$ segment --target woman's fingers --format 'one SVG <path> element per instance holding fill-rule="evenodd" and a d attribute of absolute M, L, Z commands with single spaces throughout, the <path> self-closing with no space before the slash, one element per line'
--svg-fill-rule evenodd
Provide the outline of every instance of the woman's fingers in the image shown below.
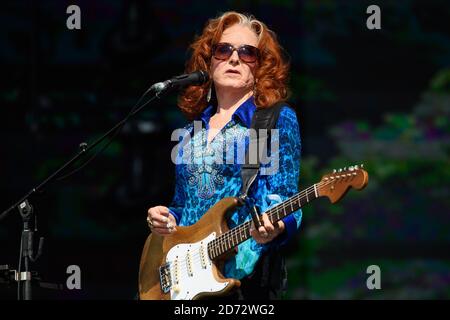
<path fill-rule="evenodd" d="M 165 216 L 168 217 L 170 213 L 169 209 L 167 207 L 163 206 L 156 206 L 157 210 L 158 209 L 160 214 Z"/>
<path fill-rule="evenodd" d="M 259 235 L 263 238 L 268 238 L 273 231 L 274 231 L 274 227 L 270 221 L 267 215 L 265 213 L 261 215 L 260 220 L 261 224 L 259 228 L 258 229 Z"/>
<path fill-rule="evenodd" d="M 250 233 L 251 235 L 258 243 L 263 244 L 272 241 L 279 233 L 281 229 L 278 223 L 276 223 L 276 226 L 271 223 L 267 215 L 268 214 L 263 213 L 260 217 L 261 226 L 256 231 L 255 228 L 253 221 L 250 228 Z"/>
<path fill-rule="evenodd" d="M 264 228 L 260 227 L 260 232 L 262 228 L 263 229 L 262 232 L 267 234 L 271 234 L 274 230 L 274 226 L 273 225 L 270 221 L 267 214 L 265 213 L 261 215 L 262 221 Z"/>
<path fill-rule="evenodd" d="M 153 227 L 156 228 L 163 228 L 168 229 L 172 227 L 173 227 L 170 222 L 162 222 L 154 220 L 153 223 Z"/>
<path fill-rule="evenodd" d="M 155 206 L 157 207 L 153 207 L 148 210 L 148 214 L 153 223 L 158 222 L 167 224 L 169 221 L 169 217 L 168 219 L 169 213 L 169 212 L 167 208 L 162 206 Z"/>
<path fill-rule="evenodd" d="M 172 233 L 176 231 L 176 221 L 174 217 L 170 213 L 167 207 L 163 206 L 155 206 L 148 210 L 149 225 L 153 233 L 157 233 L 161 235 L 167 235 Z"/>
<path fill-rule="evenodd" d="M 167 235 L 171 234 L 176 231 L 176 228 L 173 228 L 169 229 L 164 227 L 165 228 L 158 228 L 154 227 L 151 231 L 162 235 Z"/>

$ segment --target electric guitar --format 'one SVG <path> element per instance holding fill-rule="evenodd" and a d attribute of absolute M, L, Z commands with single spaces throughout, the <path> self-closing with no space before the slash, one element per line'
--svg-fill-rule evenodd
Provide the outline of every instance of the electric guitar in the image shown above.
<path fill-rule="evenodd" d="M 187 300 L 207 298 L 209 296 L 221 296 L 240 286 L 240 280 L 229 278 L 225 278 L 222 273 L 224 263 L 229 256 L 234 253 L 236 246 L 250 238 L 250 220 L 230 230 L 227 225 L 225 216 L 241 203 L 238 197 L 227 197 L 218 202 L 206 212 L 198 222 L 193 225 L 184 227 L 177 225 L 177 232 L 163 237 L 157 234 L 150 234 L 145 243 L 141 257 L 139 273 L 139 295 L 141 300 Z M 360 191 L 368 184 L 368 174 L 360 165 L 342 169 L 323 176 L 320 182 L 316 183 L 279 204 L 265 211 L 272 224 L 296 211 L 313 200 L 320 197 L 326 197 L 333 203 L 339 201 L 351 187 Z"/>

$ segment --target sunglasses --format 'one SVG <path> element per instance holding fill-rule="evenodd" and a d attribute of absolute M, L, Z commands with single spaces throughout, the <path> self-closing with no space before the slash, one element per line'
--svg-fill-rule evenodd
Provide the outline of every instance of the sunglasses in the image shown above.
<path fill-rule="evenodd" d="M 259 57 L 259 49 L 253 46 L 249 45 L 243 45 L 237 48 L 232 45 L 228 43 L 219 43 L 213 46 L 213 55 L 216 59 L 221 60 L 228 60 L 235 50 L 237 51 L 240 60 L 247 63 L 251 63 L 256 62 Z"/>

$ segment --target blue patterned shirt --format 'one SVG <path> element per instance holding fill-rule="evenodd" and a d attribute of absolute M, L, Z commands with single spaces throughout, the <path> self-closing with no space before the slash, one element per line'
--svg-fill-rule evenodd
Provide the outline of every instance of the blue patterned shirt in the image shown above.
<path fill-rule="evenodd" d="M 240 168 L 249 144 L 249 133 L 252 117 L 256 109 L 253 97 L 249 97 L 234 113 L 231 119 L 213 139 L 208 144 L 207 139 L 209 127 L 209 120 L 216 111 L 216 106 L 210 105 L 204 110 L 198 120 L 190 123 L 185 127 L 186 133 L 178 148 L 176 162 L 175 174 L 176 181 L 174 197 L 169 209 L 180 226 L 188 226 L 197 222 L 207 210 L 223 198 L 231 196 L 239 196 L 242 185 L 241 172 Z M 270 162 L 261 165 L 260 172 L 248 194 L 259 208 L 261 213 L 279 202 L 283 201 L 298 192 L 298 187 L 300 168 L 300 151 L 301 147 L 299 127 L 295 111 L 287 106 L 282 106 L 276 128 L 279 134 L 272 137 L 272 142 L 277 142 L 279 147 L 270 153 Z M 251 273 L 261 254 L 268 248 L 285 245 L 299 227 L 301 222 L 302 212 L 299 210 L 284 218 L 285 231 L 271 242 L 267 244 L 259 244 L 252 238 L 238 245 L 238 254 L 227 261 L 224 268 L 224 276 L 241 279 Z M 228 224 L 230 228 L 237 226 L 252 218 L 247 207 L 243 206 L 238 208 L 230 217 Z M 264 169 L 274 168 L 274 159 L 278 159 L 278 170 L 273 174 L 263 174 Z"/>

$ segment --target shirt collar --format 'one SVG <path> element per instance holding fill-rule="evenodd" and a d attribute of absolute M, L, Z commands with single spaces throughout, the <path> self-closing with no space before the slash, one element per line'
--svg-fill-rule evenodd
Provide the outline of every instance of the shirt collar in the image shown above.
<path fill-rule="evenodd" d="M 251 96 L 238 107 L 232 115 L 232 119 L 236 120 L 240 120 L 246 127 L 250 128 L 253 115 L 256 109 L 256 105 L 255 105 L 253 96 Z M 208 124 L 210 119 L 216 112 L 216 106 L 212 105 L 208 105 L 201 114 L 200 118 L 203 122 L 206 128 L 210 127 Z"/>

